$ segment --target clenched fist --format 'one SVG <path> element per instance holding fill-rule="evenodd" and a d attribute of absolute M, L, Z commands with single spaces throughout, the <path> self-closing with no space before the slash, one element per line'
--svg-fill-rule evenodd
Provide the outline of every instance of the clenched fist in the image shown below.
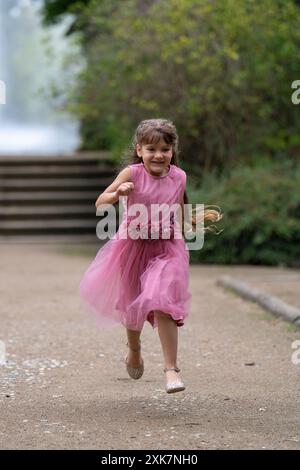
<path fill-rule="evenodd" d="M 124 183 L 123 183 L 118 187 L 117 192 L 116 190 L 118 196 L 125 196 L 129 194 L 134 188 L 134 184 L 131 182 L 126 182 Z"/>

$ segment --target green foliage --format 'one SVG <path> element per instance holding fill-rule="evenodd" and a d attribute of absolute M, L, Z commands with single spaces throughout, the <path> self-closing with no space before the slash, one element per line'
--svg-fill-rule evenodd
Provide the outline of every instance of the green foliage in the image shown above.
<path fill-rule="evenodd" d="M 89 0 L 44 0 L 43 10 L 42 8 L 44 23 L 47 24 L 51 24 L 56 23 L 60 21 L 61 17 L 67 13 L 74 13 L 80 8 L 87 5 L 91 1 Z"/>
<path fill-rule="evenodd" d="M 91 0 L 44 0 L 44 4 L 42 8 L 42 19 L 44 25 L 50 25 L 59 23 L 63 17 L 67 14 L 71 18 L 71 22 L 68 28 L 65 33 L 66 36 L 72 35 L 74 33 L 82 32 L 82 42 L 84 43 L 88 40 L 87 33 L 88 27 L 88 23 L 86 23 L 84 12 L 85 9 Z"/>
<path fill-rule="evenodd" d="M 208 0 L 161 0 L 157 1 L 135 0 L 91 0 L 81 12 L 81 20 L 85 27 L 85 50 L 87 65 L 70 97 L 77 115 L 86 123 L 91 123 L 91 134 L 100 135 L 107 147 L 122 150 L 125 140 L 129 141 L 136 126 L 141 119 L 156 117 L 170 118 L 178 127 L 184 160 L 200 174 L 202 167 L 206 170 L 216 167 L 220 170 L 240 162 L 248 163 L 258 154 L 265 154 L 278 161 L 284 158 L 298 159 L 300 147 L 300 109 L 291 102 L 291 82 L 299 78 L 300 22 L 299 9 L 292 0 L 224 0 L 220 2 Z M 84 140 L 84 146 L 99 145 L 98 138 Z M 122 131 L 122 138 L 116 143 L 116 132 L 112 132 L 112 126 Z"/>
<path fill-rule="evenodd" d="M 220 206 L 224 212 L 223 219 L 216 224 L 218 228 L 224 228 L 223 232 L 218 235 L 206 234 L 203 249 L 198 251 L 190 251 L 192 262 L 231 264 L 279 265 L 295 267 L 300 267 L 300 167 L 294 165 L 288 160 L 278 163 L 263 160 L 260 164 L 246 167 L 240 166 L 221 178 L 206 173 L 202 176 L 200 187 L 188 186 L 188 192 L 190 203 L 207 205 L 214 204 Z"/>

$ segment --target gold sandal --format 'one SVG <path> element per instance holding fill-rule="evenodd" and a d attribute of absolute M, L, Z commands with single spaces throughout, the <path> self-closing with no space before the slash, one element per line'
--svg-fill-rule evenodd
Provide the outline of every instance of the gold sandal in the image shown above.
<path fill-rule="evenodd" d="M 174 393 L 185 390 L 185 386 L 181 379 L 177 379 L 179 380 L 172 381 L 167 383 L 166 388 L 166 392 L 169 393 Z M 168 371 L 175 370 L 173 371 L 180 372 L 180 370 L 178 367 L 174 367 L 172 368 L 165 368 L 163 369 L 165 373 Z"/>
<path fill-rule="evenodd" d="M 141 362 L 139 366 L 140 367 L 135 368 L 129 365 L 127 361 L 127 357 L 126 355 L 125 360 L 126 368 L 129 376 L 134 379 L 136 380 L 142 377 L 142 376 L 144 372 L 144 362 L 142 358 L 141 357 Z M 137 352 L 141 350 L 141 343 L 138 349 L 134 349 L 129 346 L 128 341 L 126 344 L 132 351 Z"/>

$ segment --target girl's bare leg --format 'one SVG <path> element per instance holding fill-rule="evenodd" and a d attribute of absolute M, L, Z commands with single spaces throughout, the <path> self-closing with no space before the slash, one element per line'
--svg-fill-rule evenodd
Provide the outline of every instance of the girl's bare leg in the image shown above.
<path fill-rule="evenodd" d="M 126 329 L 129 348 L 128 347 L 127 361 L 130 366 L 134 368 L 140 367 L 139 366 L 141 361 L 141 351 L 134 351 L 131 349 L 138 350 L 140 347 L 140 339 L 141 331 L 137 331 Z"/>
<path fill-rule="evenodd" d="M 177 360 L 178 338 L 178 328 L 175 322 L 169 314 L 159 311 L 155 311 L 156 318 L 158 323 L 158 333 L 160 338 L 164 359 L 164 368 L 172 368 L 177 366 Z M 176 380 L 180 378 L 178 373 L 174 371 L 167 371 L 166 374 L 167 380 L 170 381 Z"/>

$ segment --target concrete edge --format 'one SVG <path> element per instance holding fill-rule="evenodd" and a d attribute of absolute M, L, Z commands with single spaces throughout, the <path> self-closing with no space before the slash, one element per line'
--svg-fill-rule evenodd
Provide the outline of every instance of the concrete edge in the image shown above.
<path fill-rule="evenodd" d="M 300 327 L 300 309 L 297 308 L 286 303 L 274 296 L 265 293 L 254 288 L 245 282 L 226 275 L 225 276 L 218 277 L 215 284 L 232 290 L 239 295 L 247 300 L 250 300 L 255 302 L 274 315 L 292 323 Z"/>

